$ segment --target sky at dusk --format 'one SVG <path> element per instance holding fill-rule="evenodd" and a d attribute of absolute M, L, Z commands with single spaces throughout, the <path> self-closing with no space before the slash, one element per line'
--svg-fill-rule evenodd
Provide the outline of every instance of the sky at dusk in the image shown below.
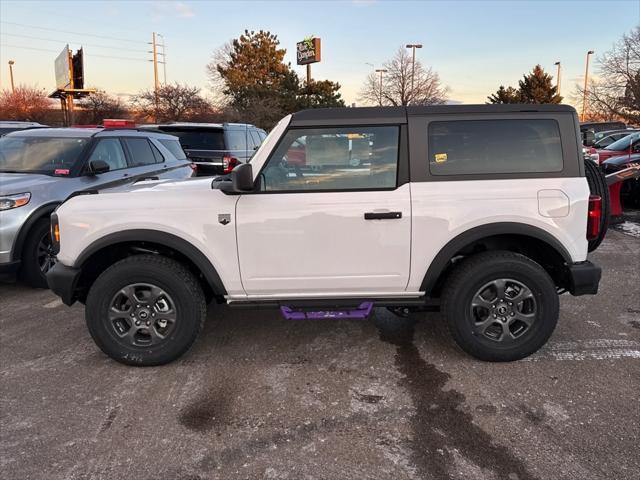
<path fill-rule="evenodd" d="M 577 82 L 583 82 L 586 51 L 595 50 L 596 56 L 608 50 L 625 33 L 640 24 L 640 0 L 594 1 L 380 1 L 368 0 L 309 2 L 255 1 L 249 2 L 175 1 L 21 1 L 1 0 L 0 5 L 0 89 L 9 88 L 8 60 L 14 60 L 15 83 L 35 85 L 50 92 L 54 89 L 54 59 L 67 42 L 73 50 L 84 46 L 86 84 L 120 95 L 128 95 L 153 86 L 153 71 L 149 53 L 152 31 L 162 34 L 166 47 L 166 73 L 168 82 L 180 82 L 200 87 L 208 94 L 206 67 L 214 50 L 244 31 L 264 29 L 276 33 L 287 52 L 287 58 L 302 78 L 305 74 L 304 67 L 295 66 L 295 43 L 312 34 L 322 39 L 322 63 L 312 65 L 313 78 L 339 81 L 346 103 L 357 102 L 358 92 L 373 63 L 377 68 L 407 43 L 422 43 L 425 47 L 417 52 L 418 59 L 438 72 L 444 84 L 450 86 L 449 99 L 456 102 L 481 103 L 501 84 L 516 85 L 521 76 L 538 63 L 555 76 L 554 62 L 562 61 L 562 95 L 569 96 Z M 590 70 L 597 73 L 597 64 Z"/>

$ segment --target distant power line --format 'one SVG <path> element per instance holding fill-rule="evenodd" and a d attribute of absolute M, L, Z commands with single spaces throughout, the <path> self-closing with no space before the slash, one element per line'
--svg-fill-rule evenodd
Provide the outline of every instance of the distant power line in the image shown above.
<path fill-rule="evenodd" d="M 35 29 L 42 30 L 51 31 L 61 33 L 65 33 L 75 35 L 88 36 L 96 38 L 126 42 L 140 44 L 147 44 L 147 42 L 136 40 L 109 36 L 78 32 L 69 31 L 45 27 L 31 25 L 13 22 L 0 21 L 1 24 L 11 25 Z"/>
<path fill-rule="evenodd" d="M 9 33 L 5 32 L 0 32 L 0 36 L 1 35 L 24 38 L 43 41 L 50 42 L 63 43 L 67 43 L 67 40 L 46 38 L 32 36 L 26 35 Z M 88 46 L 96 48 L 101 48 L 119 50 L 122 48 L 111 45 L 104 45 L 94 44 L 82 42 L 73 42 L 76 43 L 80 43 L 84 46 Z M 127 52 L 148 53 L 148 50 L 132 50 L 127 48 Z"/>
<path fill-rule="evenodd" d="M 133 61 L 148 62 L 148 59 L 141 58 L 125 57 L 105 55 L 95 54 L 91 53 L 88 57 L 94 57 L 114 59 Z M 60 52 L 57 50 L 41 48 L 16 45 L 13 45 L 4 43 L 0 43 L 0 46 L 13 48 L 33 50 L 40 51 L 58 53 Z"/>

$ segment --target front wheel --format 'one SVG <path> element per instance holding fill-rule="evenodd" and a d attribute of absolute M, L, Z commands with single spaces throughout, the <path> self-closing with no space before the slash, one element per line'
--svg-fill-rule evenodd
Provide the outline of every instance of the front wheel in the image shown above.
<path fill-rule="evenodd" d="M 559 313 L 559 301 L 554 283 L 545 270 L 535 262 L 520 254 L 504 251 L 481 253 L 463 261 L 459 266 L 455 267 L 443 290 L 442 309 L 447 319 L 451 334 L 460 347 L 472 356 L 485 361 L 511 361 L 523 358 L 533 353 L 544 345 L 555 329 Z"/>
<path fill-rule="evenodd" d="M 137 255 L 117 262 L 102 273 L 93 284 L 87 297 L 85 315 L 90 334 L 102 351 L 118 362 L 139 366 L 161 365 L 175 360 L 187 351 L 196 339 L 206 316 L 206 305 L 202 289 L 194 275 L 180 263 L 172 259 L 156 255 Z"/>
<path fill-rule="evenodd" d="M 53 247 L 50 230 L 50 223 L 48 219 L 39 219 L 30 231 L 23 248 L 22 265 L 22 275 L 25 281 L 31 286 L 37 288 L 48 288 L 46 277 L 47 273 L 56 262 L 56 258 L 53 252 Z"/>

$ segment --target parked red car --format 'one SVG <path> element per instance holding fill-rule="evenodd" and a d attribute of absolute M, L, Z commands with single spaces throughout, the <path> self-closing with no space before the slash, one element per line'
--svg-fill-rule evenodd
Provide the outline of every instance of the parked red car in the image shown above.
<path fill-rule="evenodd" d="M 600 164 L 611 157 L 625 155 L 631 155 L 635 153 L 640 153 L 640 131 L 626 136 L 612 143 L 608 146 L 602 149 L 598 149 L 599 158 Z"/>
<path fill-rule="evenodd" d="M 613 157 L 627 157 L 631 160 L 632 155 L 640 152 L 640 131 L 629 135 L 611 144 L 606 148 L 597 150 L 600 164 Z M 613 217 L 622 215 L 622 207 L 620 197 L 622 182 L 610 185 L 609 189 L 611 202 L 611 215 Z"/>

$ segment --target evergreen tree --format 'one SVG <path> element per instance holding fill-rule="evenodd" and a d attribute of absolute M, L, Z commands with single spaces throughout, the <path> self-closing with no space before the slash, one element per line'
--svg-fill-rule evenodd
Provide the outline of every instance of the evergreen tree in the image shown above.
<path fill-rule="evenodd" d="M 519 81 L 519 91 L 521 98 L 521 103 L 536 104 L 556 104 L 561 103 L 563 97 L 558 95 L 557 88 L 552 81 L 552 77 L 546 73 L 540 65 L 536 65 L 530 74 L 524 75 L 523 79 Z"/>
<path fill-rule="evenodd" d="M 302 83 L 290 64 L 284 63 L 285 49 L 281 48 L 277 36 L 267 31 L 247 31 L 214 55 L 212 63 L 207 67 L 214 87 L 222 85 L 223 93 L 229 102 L 229 106 L 242 118 L 264 128 L 271 128 L 282 116 L 305 108 L 330 107 L 345 106 L 339 92 L 340 84 L 329 81 L 313 81 L 308 85 Z"/>
<path fill-rule="evenodd" d="M 493 94 L 488 97 L 488 103 L 495 104 L 510 104 L 523 103 L 520 91 L 510 86 L 505 88 L 502 84 L 497 91 Z"/>

